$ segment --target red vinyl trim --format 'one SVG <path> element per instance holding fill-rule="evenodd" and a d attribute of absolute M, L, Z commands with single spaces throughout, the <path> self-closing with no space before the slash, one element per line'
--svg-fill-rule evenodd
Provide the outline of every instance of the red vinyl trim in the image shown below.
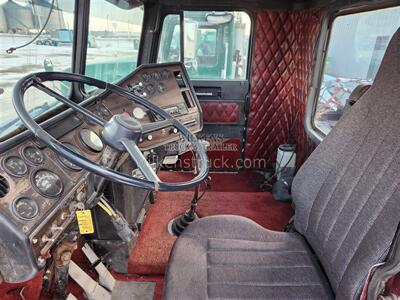
<path fill-rule="evenodd" d="M 239 119 L 239 104 L 232 102 L 210 102 L 201 102 L 201 107 L 203 111 L 203 121 L 206 123 L 227 123 L 234 124 L 238 123 Z"/>

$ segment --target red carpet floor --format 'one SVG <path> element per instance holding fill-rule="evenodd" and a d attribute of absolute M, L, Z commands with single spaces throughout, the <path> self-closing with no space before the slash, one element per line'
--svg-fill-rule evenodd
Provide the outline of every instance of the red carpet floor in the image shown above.
<path fill-rule="evenodd" d="M 261 174 L 254 171 L 242 171 L 239 173 L 211 173 L 210 175 L 211 181 L 209 181 L 209 186 L 211 187 L 211 191 L 216 192 L 260 192 L 260 186 L 263 182 L 264 178 Z M 163 171 L 158 174 L 161 180 L 168 182 L 179 182 L 186 181 L 194 177 L 193 173 L 187 172 L 183 172 Z"/>
<path fill-rule="evenodd" d="M 244 172 L 239 174 L 227 173 L 218 173 L 212 174 L 211 188 L 200 201 L 198 207 L 198 213 L 199 217 L 222 214 L 233 214 L 248 217 L 266 228 L 274 230 L 282 230 L 284 226 L 292 215 L 293 211 L 290 204 L 282 203 L 273 200 L 271 194 L 258 190 L 263 178 L 257 173 Z M 134 274 L 164 275 L 171 248 L 176 238 L 171 236 L 167 230 L 167 224 L 174 218 L 186 210 L 193 195 L 193 191 L 184 191 L 186 192 L 159 193 L 155 204 L 150 207 L 143 229 L 134 248 L 129 260 L 129 273 Z M 164 180 L 176 181 L 183 180 L 192 174 L 165 172 L 160 177 Z"/>

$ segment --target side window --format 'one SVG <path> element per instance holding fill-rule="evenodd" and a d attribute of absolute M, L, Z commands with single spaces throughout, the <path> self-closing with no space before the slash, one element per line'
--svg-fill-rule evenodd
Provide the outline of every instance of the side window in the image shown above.
<path fill-rule="evenodd" d="M 191 79 L 218 80 L 241 80 L 246 79 L 247 67 L 249 60 L 249 46 L 251 26 L 251 21 L 249 16 L 243 12 L 235 12 L 184 11 L 184 56 L 183 61 L 187 69 Z M 165 17 L 159 45 L 158 62 L 166 62 L 183 60 L 180 57 L 180 36 L 180 20 L 179 15 L 169 15 Z"/>
<path fill-rule="evenodd" d="M 85 75 L 109 82 L 115 82 L 121 79 L 131 72 L 136 68 L 138 55 L 139 45 L 142 30 L 143 12 L 143 6 L 127 9 L 119 7 L 108 1 L 102 0 L 91 0 L 90 8 L 88 46 L 86 60 Z"/>
<path fill-rule="evenodd" d="M 395 7 L 341 16 L 337 17 L 332 24 L 330 39 L 324 66 L 319 95 L 314 114 L 314 126 L 324 134 L 328 134 L 338 121 L 342 115 L 347 100 L 352 91 L 360 84 L 368 83 L 372 83 L 374 79 L 379 67 L 388 44 L 395 31 L 400 25 L 400 7 Z"/>
<path fill-rule="evenodd" d="M 173 62 L 180 61 L 180 33 L 181 35 L 180 26 L 180 19 L 179 15 L 167 15 L 164 19 L 161 36 L 161 40 L 159 46 L 158 56 L 157 63 Z"/>

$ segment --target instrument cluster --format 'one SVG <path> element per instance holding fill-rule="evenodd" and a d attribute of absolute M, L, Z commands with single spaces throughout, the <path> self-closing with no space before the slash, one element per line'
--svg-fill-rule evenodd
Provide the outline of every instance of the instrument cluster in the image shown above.
<path fill-rule="evenodd" d="M 149 97 L 153 96 L 157 92 L 161 94 L 165 93 L 168 89 L 166 85 L 166 84 L 162 81 L 171 79 L 173 76 L 172 72 L 166 69 L 160 71 L 144 72 L 141 75 L 141 79 L 143 80 L 144 84 L 144 90 L 143 92 L 145 97 Z"/>
<path fill-rule="evenodd" d="M 13 218 L 16 223 L 21 225 L 24 232 L 30 232 L 36 222 L 40 221 L 42 216 L 46 215 L 49 209 L 57 203 L 63 195 L 71 189 L 81 177 L 82 169 L 63 157 L 57 155 L 49 149 L 45 148 L 41 149 L 39 143 L 30 141 L 18 148 L 10 150 L 1 160 L 0 174 L 11 187 L 7 193 L 0 199 L 0 203 Z M 90 129 L 86 128 L 82 128 L 77 133 L 79 137 L 75 137 L 62 143 L 71 150 L 83 156 L 87 155 L 83 152 L 92 152 L 92 156 L 98 156 L 103 149 L 103 144 L 97 133 Z M 80 148 L 75 141 L 79 138 L 82 145 Z"/>
<path fill-rule="evenodd" d="M 48 251 L 75 218 L 75 211 L 84 208 L 84 203 L 87 198 L 87 179 L 89 173 L 35 140 L 28 140 L 22 144 L 4 153 L 1 159 L 0 174 L 0 217 L 10 219 L 28 238 L 34 254 L 38 261 L 42 261 Z M 91 160 L 96 161 L 100 160 L 104 146 L 99 135 L 100 128 L 88 124 L 82 121 L 76 129 L 66 133 L 60 139 L 64 145 L 74 152 Z"/>

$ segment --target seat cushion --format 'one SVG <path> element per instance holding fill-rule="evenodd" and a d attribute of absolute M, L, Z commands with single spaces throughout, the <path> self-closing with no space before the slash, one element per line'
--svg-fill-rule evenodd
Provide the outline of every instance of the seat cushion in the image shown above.
<path fill-rule="evenodd" d="M 288 233 L 271 231 L 264 228 L 249 219 L 237 216 L 222 215 L 203 218 L 191 224 L 180 238 L 176 241 L 171 254 L 164 287 L 164 299 L 231 299 L 235 298 L 290 299 L 329 299 L 333 297 L 330 287 L 313 254 L 302 236 L 296 233 Z"/>

